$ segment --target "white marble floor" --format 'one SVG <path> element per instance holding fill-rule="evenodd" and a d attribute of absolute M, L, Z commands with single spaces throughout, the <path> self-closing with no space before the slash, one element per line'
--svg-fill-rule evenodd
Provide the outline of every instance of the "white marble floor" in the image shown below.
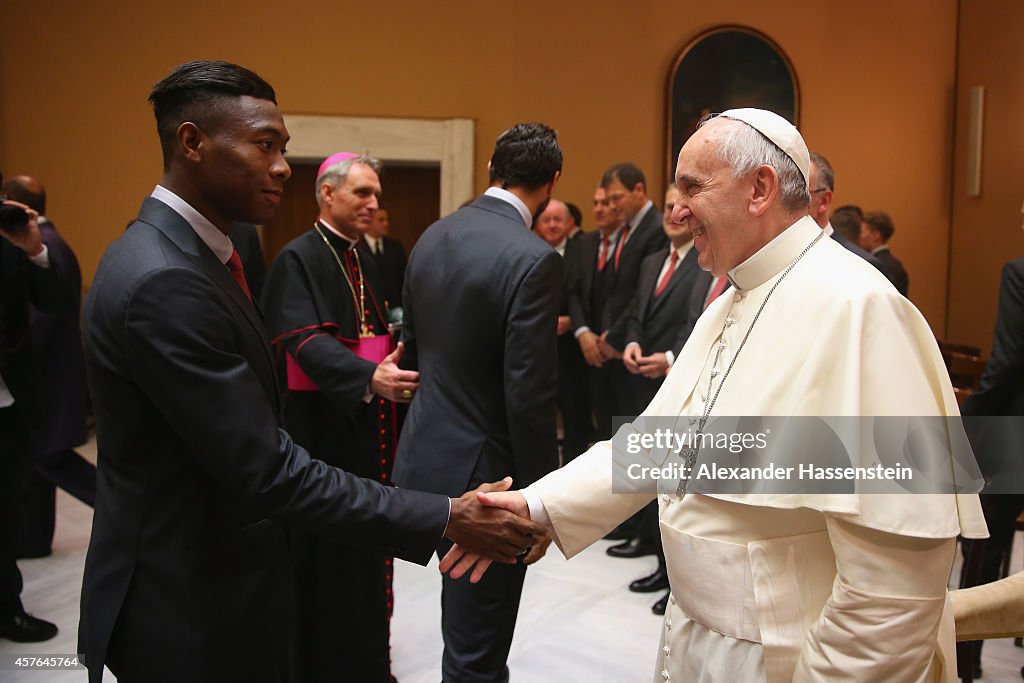
<path fill-rule="evenodd" d="M 543 683 L 570 681 L 625 683 L 651 682 L 661 620 L 650 612 L 650 606 L 659 595 L 630 594 L 625 586 L 632 580 L 653 571 L 655 559 L 620 560 L 608 557 L 603 550 L 611 543 L 601 542 L 567 563 L 556 550 L 528 572 L 516 635 L 508 662 L 514 683 Z M 75 653 L 80 584 L 91 521 L 91 510 L 59 491 L 57 531 L 52 557 L 19 562 L 26 582 L 23 600 L 29 612 L 57 622 L 61 632 L 54 640 L 36 644 L 18 644 L 0 639 L 0 655 L 17 654 L 34 655 Z M 394 672 L 401 683 L 434 683 L 440 679 L 440 581 L 435 562 L 425 568 L 401 562 L 396 564 L 396 609 L 393 621 L 392 654 Z M 984 682 L 1021 681 L 1019 670 L 1024 663 L 1024 649 L 1015 648 L 1010 640 L 988 642 L 984 651 Z M 0 683 L 80 683 L 86 679 L 84 671 L 0 671 Z M 1016 572 L 1021 568 L 1022 539 L 1018 538 L 1014 563 Z"/>

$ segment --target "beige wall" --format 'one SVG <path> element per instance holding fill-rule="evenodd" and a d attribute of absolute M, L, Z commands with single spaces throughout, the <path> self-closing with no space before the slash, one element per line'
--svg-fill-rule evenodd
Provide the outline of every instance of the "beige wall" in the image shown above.
<path fill-rule="evenodd" d="M 996 314 L 1001 266 L 1008 260 L 1024 255 L 1024 236 L 1021 232 L 1021 206 L 1024 201 L 1024 185 L 1021 180 L 1021 165 L 1024 160 L 1024 48 L 1024 3 L 993 0 L 972 0 L 962 3 L 960 27 L 960 61 L 957 106 L 956 163 L 953 190 L 952 251 L 949 304 L 949 338 L 981 346 L 988 355 Z M 985 86 L 985 105 L 983 135 L 981 197 L 969 197 L 966 192 L 968 90 L 975 86 Z"/>
<path fill-rule="evenodd" d="M 802 92 L 802 126 L 811 147 L 827 155 L 837 169 L 838 202 L 891 211 L 898 228 L 892 247 L 911 272 L 911 295 L 937 331 L 944 329 L 956 23 L 955 0 L 800 0 L 782 4 L 729 0 L 712 3 L 524 0 L 509 6 L 460 0 L 445 3 L 300 1 L 291 4 L 229 1 L 197 5 L 110 0 L 83 6 L 66 0 L 8 0 L 4 10 L 5 25 L 32 26 L 32 31 L 7 31 L 0 47 L 0 166 L 6 173 L 29 172 L 46 181 L 51 197 L 50 213 L 79 254 L 88 281 L 104 248 L 133 216 L 143 195 L 160 179 L 159 153 L 145 94 L 176 63 L 193 58 L 225 58 L 253 67 L 277 87 L 281 109 L 290 113 L 422 117 L 468 117 L 476 120 L 477 188 L 483 188 L 485 164 L 496 134 L 517 120 L 541 120 L 558 128 L 566 153 L 565 175 L 558 194 L 588 210 L 592 189 L 605 166 L 628 158 L 645 168 L 657 193 L 662 189 L 666 77 L 676 54 L 693 35 L 719 24 L 743 24 L 765 32 L 781 45 L 796 68 Z"/>

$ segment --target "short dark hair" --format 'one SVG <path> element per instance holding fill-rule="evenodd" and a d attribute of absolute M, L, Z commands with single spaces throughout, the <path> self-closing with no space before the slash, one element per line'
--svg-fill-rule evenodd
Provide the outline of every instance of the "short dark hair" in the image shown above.
<path fill-rule="evenodd" d="M 248 96 L 276 103 L 276 95 L 272 87 L 257 74 L 241 66 L 223 61 L 190 61 L 176 67 L 152 88 L 148 99 L 153 107 L 164 160 L 164 169 L 168 168 L 173 157 L 177 129 L 184 121 L 192 121 L 201 127 L 213 125 L 219 116 L 224 113 L 229 100 L 244 96 Z"/>
<path fill-rule="evenodd" d="M 562 169 L 563 155 L 557 140 L 557 131 L 541 123 L 515 124 L 498 137 L 491 157 L 489 177 L 492 185 L 500 183 L 503 188 L 512 187 L 523 187 L 529 190 L 536 189 L 550 183 Z"/>
<path fill-rule="evenodd" d="M 827 189 L 835 191 L 835 178 L 833 169 L 829 161 L 821 154 L 814 152 L 809 152 L 810 162 L 818 168 L 821 179 Z M 821 188 L 810 188 L 811 191 Z"/>
<path fill-rule="evenodd" d="M 859 215 L 854 211 L 850 209 L 842 209 L 834 212 L 831 217 L 830 222 L 834 229 L 841 235 L 849 241 L 855 242 L 859 241 L 861 219 Z"/>
<path fill-rule="evenodd" d="M 614 164 L 604 172 L 601 180 L 600 187 L 607 189 L 613 182 L 617 181 L 631 191 L 638 183 L 643 186 L 645 194 L 647 193 L 647 188 L 645 175 L 641 169 L 632 163 L 626 162 Z"/>
<path fill-rule="evenodd" d="M 864 213 L 860 206 L 851 204 L 850 204 L 840 206 L 835 209 L 835 213 L 843 211 L 848 211 L 856 214 L 858 221 L 862 220 Z"/>
<path fill-rule="evenodd" d="M 583 221 L 582 213 L 578 206 L 572 203 L 566 202 L 565 204 L 576 225 L 582 229 Z"/>
<path fill-rule="evenodd" d="M 40 192 L 34 192 L 29 190 L 29 188 L 19 181 L 17 176 L 4 183 L 0 175 L 0 186 L 9 199 L 23 203 L 41 215 L 45 215 L 46 211 L 46 195 L 45 188 L 40 185 Z"/>
<path fill-rule="evenodd" d="M 887 243 L 893 235 L 895 230 L 893 222 L 890 216 L 886 212 L 877 211 L 865 213 L 862 220 L 871 228 L 878 231 L 882 239 L 883 243 Z"/>

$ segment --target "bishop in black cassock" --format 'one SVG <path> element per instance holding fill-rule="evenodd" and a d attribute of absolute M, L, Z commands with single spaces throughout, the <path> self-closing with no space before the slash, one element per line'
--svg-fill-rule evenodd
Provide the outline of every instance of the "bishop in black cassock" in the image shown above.
<path fill-rule="evenodd" d="M 264 287 L 262 303 L 284 385 L 289 387 L 285 403 L 285 420 L 290 434 L 317 458 L 355 474 L 389 483 L 397 436 L 395 404 L 370 392 L 370 384 L 379 363 L 360 357 L 352 347 L 371 338 L 388 335 L 385 305 L 374 260 L 362 240 L 351 240 L 321 218 L 314 228 L 287 244 L 273 262 Z M 389 650 L 389 624 L 392 611 L 392 559 L 319 536 L 293 531 L 292 542 L 299 625 L 293 657 L 294 680 L 300 683 L 315 681 L 390 681 Z"/>

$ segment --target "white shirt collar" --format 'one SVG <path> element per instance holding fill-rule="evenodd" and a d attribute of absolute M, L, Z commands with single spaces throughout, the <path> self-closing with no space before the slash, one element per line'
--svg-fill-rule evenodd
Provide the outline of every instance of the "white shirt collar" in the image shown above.
<path fill-rule="evenodd" d="M 884 244 L 872 249 L 870 253 L 873 255 L 877 255 L 880 251 L 888 250 L 888 248 L 887 244 Z"/>
<path fill-rule="evenodd" d="M 347 249 L 351 249 L 357 244 L 358 240 L 354 240 L 346 236 L 322 217 L 318 219 L 318 223 L 327 229 L 332 233 L 343 240 L 348 244 Z"/>
<path fill-rule="evenodd" d="M 678 254 L 678 262 L 681 262 L 688 254 L 693 247 L 693 240 L 691 239 L 683 245 L 673 251 Z M 671 258 L 671 250 L 668 258 Z"/>
<path fill-rule="evenodd" d="M 554 248 L 560 255 L 564 257 L 568 238 L 564 238 L 559 244 L 554 247 Z"/>
<path fill-rule="evenodd" d="M 756 288 L 784 270 L 789 264 L 816 237 L 823 231 L 810 216 L 804 216 L 787 228 L 745 261 L 728 272 L 728 276 L 734 287 L 741 291 Z"/>
<path fill-rule="evenodd" d="M 523 201 L 514 194 L 502 188 L 496 187 L 489 187 L 483 194 L 500 199 L 512 205 L 519 213 L 526 227 L 530 230 L 533 220 L 532 215 Z"/>
<path fill-rule="evenodd" d="M 163 186 L 157 185 L 150 196 L 164 203 L 186 220 L 204 243 L 208 246 L 222 263 L 226 264 L 234 251 L 234 247 L 230 239 L 206 218 L 183 199 Z"/>
<path fill-rule="evenodd" d="M 631 230 L 635 230 L 646 215 L 652 208 L 653 204 L 652 200 L 648 200 L 645 204 L 629 222 Z"/>
<path fill-rule="evenodd" d="M 835 230 L 829 221 L 824 228 L 821 229 L 825 232 L 825 237 L 831 237 Z"/>
<path fill-rule="evenodd" d="M 383 241 L 368 234 L 364 234 L 364 238 L 369 246 L 371 251 L 376 252 L 377 245 L 378 241 Z"/>

